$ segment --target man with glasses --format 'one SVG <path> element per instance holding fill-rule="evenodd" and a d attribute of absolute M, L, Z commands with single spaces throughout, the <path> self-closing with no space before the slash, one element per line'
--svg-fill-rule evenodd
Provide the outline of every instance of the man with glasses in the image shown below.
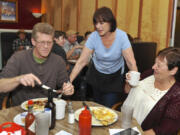
<path fill-rule="evenodd" d="M 0 92 L 6 92 L 11 91 L 12 104 L 13 106 L 18 105 L 27 100 L 34 98 L 47 97 L 47 91 L 41 89 L 38 85 L 44 84 L 54 89 L 62 89 L 57 92 L 62 92 L 66 95 L 72 95 L 74 92 L 74 88 L 72 84 L 68 83 L 68 75 L 66 71 L 66 67 L 65 63 L 61 57 L 51 52 L 52 46 L 53 46 L 54 30 L 50 24 L 46 23 L 38 23 L 33 27 L 32 36 L 31 40 L 34 47 L 31 49 L 17 52 L 8 60 L 7 64 L 4 68 L 0 74 Z"/>

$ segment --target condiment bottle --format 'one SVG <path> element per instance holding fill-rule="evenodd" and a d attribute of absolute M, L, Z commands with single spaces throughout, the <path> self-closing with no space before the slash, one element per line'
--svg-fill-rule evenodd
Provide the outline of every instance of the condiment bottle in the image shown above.
<path fill-rule="evenodd" d="M 51 115 L 51 119 L 49 120 L 51 121 L 49 129 L 53 129 L 55 127 L 56 113 L 56 109 L 54 101 L 53 103 L 52 91 L 50 90 L 48 90 L 48 101 L 45 106 L 45 109 L 48 108 L 51 110 L 51 114 L 49 115 Z"/>
<path fill-rule="evenodd" d="M 75 120 L 73 119 L 75 119 L 74 116 L 74 111 L 72 106 L 72 102 L 69 102 L 68 105 L 68 123 L 73 124 Z"/>
<path fill-rule="evenodd" d="M 79 116 L 79 135 L 91 135 L 91 121 L 92 117 L 89 110 L 88 111 L 86 106 L 85 108 L 86 109 L 82 111 Z"/>
<path fill-rule="evenodd" d="M 35 135 L 35 117 L 33 113 L 33 102 L 34 101 L 30 100 L 28 102 L 28 113 L 25 118 L 25 123 L 26 135 Z"/>

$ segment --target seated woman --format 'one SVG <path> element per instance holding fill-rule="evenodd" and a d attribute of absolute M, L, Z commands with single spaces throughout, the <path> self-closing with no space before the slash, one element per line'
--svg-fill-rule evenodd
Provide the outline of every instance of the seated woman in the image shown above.
<path fill-rule="evenodd" d="M 152 68 L 152 72 L 147 72 L 143 76 L 147 78 L 141 80 L 138 86 L 131 89 L 129 94 L 123 105 L 128 105 L 134 108 L 133 116 L 141 126 L 144 131 L 145 135 L 173 135 L 177 134 L 178 130 L 180 130 L 180 49 L 171 47 L 162 50 L 158 54 L 156 58 L 155 63 Z"/>

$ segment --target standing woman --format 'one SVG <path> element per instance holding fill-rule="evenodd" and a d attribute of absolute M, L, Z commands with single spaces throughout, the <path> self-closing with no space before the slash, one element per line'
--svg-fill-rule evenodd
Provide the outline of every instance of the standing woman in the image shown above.
<path fill-rule="evenodd" d="M 90 74 L 88 80 L 90 80 L 90 84 L 92 85 L 93 91 L 93 97 L 96 102 L 104 105 L 110 107 L 116 103 L 120 100 L 120 96 L 123 92 L 122 86 L 123 81 L 124 65 L 124 58 L 126 62 L 129 70 L 137 71 L 136 63 L 132 49 L 126 33 L 120 29 L 116 28 L 116 21 L 111 10 L 107 7 L 103 7 L 96 10 L 93 17 L 93 22 L 96 30 L 90 36 L 85 44 L 83 51 L 74 68 L 70 76 L 71 83 L 83 68 L 84 66 L 88 64 L 88 60 L 91 54 L 93 54 L 92 62 L 92 66 L 90 68 Z"/>

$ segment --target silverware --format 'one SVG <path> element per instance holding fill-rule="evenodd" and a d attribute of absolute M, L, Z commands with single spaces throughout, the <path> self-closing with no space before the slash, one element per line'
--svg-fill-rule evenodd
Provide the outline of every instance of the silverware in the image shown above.
<path fill-rule="evenodd" d="M 61 98 L 63 94 L 63 92 L 62 90 L 61 94 L 58 95 L 58 99 L 62 99 Z"/>
<path fill-rule="evenodd" d="M 43 89 L 48 90 L 52 90 L 53 92 L 57 92 L 57 90 L 50 88 L 50 87 L 43 84 L 41 85 L 40 85 Z"/>
<path fill-rule="evenodd" d="M 62 96 L 64 92 L 63 93 L 63 88 L 61 88 L 61 92 L 62 90 L 61 94 L 58 95 L 58 99 L 61 99 Z M 65 82 L 68 83 L 70 83 L 70 81 Z"/>
<path fill-rule="evenodd" d="M 91 113 L 92 113 L 89 107 L 85 102 L 84 100 L 82 103 L 84 107 L 85 105 L 90 112 Z"/>

